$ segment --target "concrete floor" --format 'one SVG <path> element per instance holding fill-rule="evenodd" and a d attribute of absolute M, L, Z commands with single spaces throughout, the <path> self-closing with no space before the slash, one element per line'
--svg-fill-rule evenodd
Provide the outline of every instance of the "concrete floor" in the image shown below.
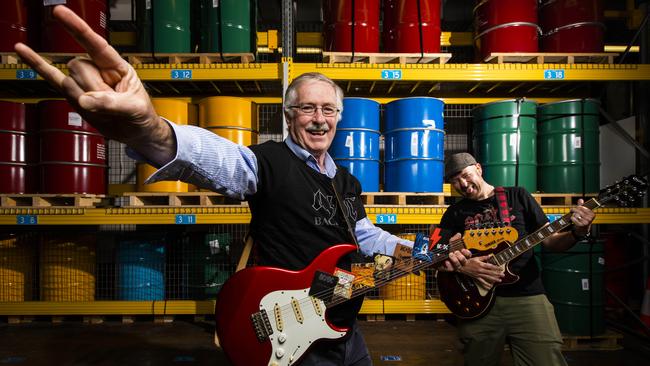
<path fill-rule="evenodd" d="M 212 345 L 213 325 L 208 322 L 189 322 L 177 320 L 173 323 L 159 324 L 143 321 L 128 324 L 112 321 L 94 325 L 73 321 L 56 324 L 43 321 L 16 325 L 0 324 L 0 364 L 33 365 L 229 365 L 224 355 Z M 375 364 L 400 366 L 415 365 L 457 366 L 463 363 L 456 350 L 456 328 L 445 321 L 421 320 L 410 322 L 399 320 L 389 320 L 382 322 L 360 322 Z M 565 353 L 570 366 L 632 366 L 649 365 L 650 355 L 627 349 L 618 351 L 578 351 Z M 500 366 L 511 366 L 512 362 L 508 353 L 504 353 Z"/>

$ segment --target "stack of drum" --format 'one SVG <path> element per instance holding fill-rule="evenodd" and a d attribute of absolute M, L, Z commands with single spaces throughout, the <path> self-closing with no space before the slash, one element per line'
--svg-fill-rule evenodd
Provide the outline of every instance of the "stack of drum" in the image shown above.
<path fill-rule="evenodd" d="M 129 240 L 119 242 L 116 253 L 117 295 L 117 299 L 122 300 L 165 300 L 165 241 L 159 238 L 144 238 L 140 240 Z"/>
<path fill-rule="evenodd" d="M 324 50 L 328 51 L 349 52 L 379 52 L 379 41 L 380 0 L 323 0 L 324 32 Z"/>
<path fill-rule="evenodd" d="M 30 105 L 19 103 L 0 101 L 0 193 L 14 194 L 19 193 L 36 193 L 38 189 L 38 171 L 36 165 L 38 158 L 38 142 L 35 127 L 34 108 Z"/>
<path fill-rule="evenodd" d="M 67 237 L 63 236 L 43 240 L 40 247 L 40 300 L 45 301 L 95 301 L 95 275 L 96 271 L 95 250 L 96 243 L 94 235 L 76 235 Z"/>
<path fill-rule="evenodd" d="M 82 119 L 66 101 L 43 101 L 38 104 L 39 110 L 40 134 L 40 176 L 41 180 L 40 193 L 72 194 L 76 193 L 93 194 L 105 194 L 107 190 L 107 147 L 105 139 L 96 129 Z"/>
<path fill-rule="evenodd" d="M 604 38 L 605 26 L 603 22 L 604 13 L 602 0 L 545 0 L 542 4 L 540 10 L 540 22 L 543 30 L 542 45 L 542 51 L 547 52 L 588 53 L 604 52 Z"/>
<path fill-rule="evenodd" d="M 537 52 L 539 36 L 541 30 L 538 25 L 537 0 L 481 0 L 474 9 L 475 23 L 475 44 L 481 60 L 485 60 L 491 53 L 506 52 Z"/>
<path fill-rule="evenodd" d="M 33 272 L 33 243 L 28 240 L 33 239 L 34 235 L 1 234 L 0 237 L 0 302 L 13 302 L 28 301 L 32 300 Z"/>
<path fill-rule="evenodd" d="M 248 146 L 257 143 L 258 138 L 257 121 L 258 121 L 256 104 L 249 99 L 234 97 L 220 96 L 206 98 L 200 101 L 199 106 L 199 126 L 207 129 L 223 137 L 241 145 Z"/>
<path fill-rule="evenodd" d="M 52 7 L 44 7 L 43 24 L 41 31 L 41 50 L 47 52 L 72 53 L 86 53 L 86 51 L 65 29 L 62 24 L 55 19 L 52 14 Z M 66 0 L 65 4 L 89 25 L 93 31 L 105 38 L 108 38 L 108 6 L 106 0 Z"/>
<path fill-rule="evenodd" d="M 440 48 L 441 23 L 440 14 L 441 8 L 439 0 L 383 0 L 383 51 L 389 53 L 440 53 Z"/>

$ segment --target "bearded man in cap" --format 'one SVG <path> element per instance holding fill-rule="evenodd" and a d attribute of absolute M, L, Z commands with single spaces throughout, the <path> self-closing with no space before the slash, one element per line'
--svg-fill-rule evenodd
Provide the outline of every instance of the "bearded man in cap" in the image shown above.
<path fill-rule="evenodd" d="M 537 263 L 531 250 L 527 250 L 508 264 L 512 273 L 521 276 L 517 282 L 496 287 L 494 303 L 484 316 L 468 320 L 459 319 L 459 336 L 466 365 L 490 366 L 498 364 L 506 341 L 510 342 L 510 347 L 515 365 L 567 365 L 561 351 L 562 339 L 552 306 L 545 295 Z M 445 178 L 464 198 L 447 208 L 438 227 L 460 234 L 469 229 L 507 225 L 514 227 L 522 238 L 548 224 L 548 219 L 539 205 L 524 187 L 495 187 L 483 179 L 483 167 L 468 152 L 451 155 L 445 166 Z M 573 224 L 570 231 L 555 232 L 542 241 L 546 250 L 565 251 L 588 236 L 595 214 L 583 205 L 581 199 L 577 206 L 571 208 L 571 220 Z M 456 268 L 458 272 L 472 277 L 478 286 L 488 289 L 499 284 L 504 276 L 504 267 L 491 264 L 488 260 L 490 255 L 475 255 L 463 266 Z M 507 208 L 499 211 L 499 206 Z"/>

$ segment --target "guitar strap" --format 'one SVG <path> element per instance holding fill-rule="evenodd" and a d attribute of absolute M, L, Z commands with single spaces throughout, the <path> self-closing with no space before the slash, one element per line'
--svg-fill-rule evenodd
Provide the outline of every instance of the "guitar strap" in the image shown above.
<path fill-rule="evenodd" d="M 338 205 L 340 212 L 344 219 L 345 220 L 348 231 L 353 242 L 355 244 L 357 248 L 357 252 L 361 251 L 360 250 L 360 246 L 356 238 L 356 236 L 354 230 L 351 225 L 347 216 L 344 209 L 343 203 L 337 190 L 334 183 L 334 180 L 331 181 L 332 186 Z"/>
<path fill-rule="evenodd" d="M 501 222 L 509 226 L 511 222 L 510 217 L 510 212 L 508 206 L 507 200 L 505 194 L 505 189 L 502 187 L 495 187 L 495 191 L 498 207 L 498 211 Z"/>

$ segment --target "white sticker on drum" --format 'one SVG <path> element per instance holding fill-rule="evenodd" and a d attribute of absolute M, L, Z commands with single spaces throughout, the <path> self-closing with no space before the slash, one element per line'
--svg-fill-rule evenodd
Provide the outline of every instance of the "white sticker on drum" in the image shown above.
<path fill-rule="evenodd" d="M 147 10 L 151 9 L 151 0 L 146 0 L 145 3 L 145 7 Z"/>
<path fill-rule="evenodd" d="M 605 265 L 605 258 L 601 257 L 598 257 L 598 264 L 603 265 Z"/>
<path fill-rule="evenodd" d="M 349 155 L 352 156 L 354 155 L 354 146 L 353 137 L 352 135 L 348 135 L 346 136 L 345 145 L 343 145 L 349 149 Z"/>
<path fill-rule="evenodd" d="M 418 134 L 417 132 L 413 132 L 411 135 L 411 155 L 417 157 L 418 155 L 418 149 L 419 141 Z"/>
<path fill-rule="evenodd" d="M 106 29 L 107 27 L 107 17 L 105 12 L 101 11 L 100 12 L 100 26 L 102 29 Z"/>
<path fill-rule="evenodd" d="M 211 1 L 213 2 L 213 8 L 215 8 L 219 7 L 219 0 L 215 0 Z"/>
<path fill-rule="evenodd" d="M 73 126 L 81 127 L 82 125 L 82 119 L 80 115 L 78 113 L 74 112 L 69 112 L 68 115 L 68 125 Z"/>
<path fill-rule="evenodd" d="M 435 127 L 435 122 L 434 120 L 430 120 L 426 119 L 428 120 L 422 120 L 423 125 L 433 127 Z"/>
<path fill-rule="evenodd" d="M 104 144 L 97 144 L 96 147 L 97 147 L 97 151 L 96 158 L 100 160 L 106 160 L 106 145 Z"/>
<path fill-rule="evenodd" d="M 574 148 L 578 148 L 576 149 L 582 148 L 582 140 L 581 136 L 575 136 L 574 139 Z"/>
<path fill-rule="evenodd" d="M 46 6 L 61 4 L 66 4 L 66 0 L 43 0 L 43 5 Z"/>
<path fill-rule="evenodd" d="M 514 147 L 517 146 L 517 135 L 513 135 L 515 134 L 511 135 L 510 136 L 510 141 L 508 141 L 508 143 L 509 145 Z"/>
<path fill-rule="evenodd" d="M 589 291 L 589 280 L 588 278 L 585 278 L 581 279 L 582 286 L 582 290 L 585 291 Z"/>

